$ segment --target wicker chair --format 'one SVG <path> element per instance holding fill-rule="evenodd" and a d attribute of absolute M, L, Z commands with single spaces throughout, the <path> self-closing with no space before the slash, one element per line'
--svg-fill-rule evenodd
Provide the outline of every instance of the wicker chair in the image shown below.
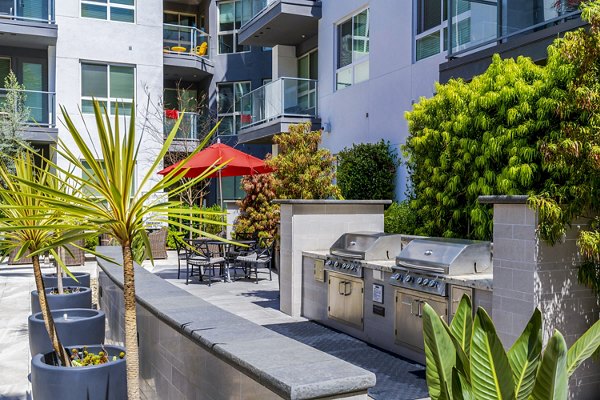
<path fill-rule="evenodd" d="M 150 243 L 151 248 L 151 252 L 153 259 L 166 259 L 167 257 L 166 243 L 167 239 L 168 229 L 167 227 L 163 227 L 159 230 L 155 231 L 148 234 L 148 238 Z"/>
<path fill-rule="evenodd" d="M 85 252 L 71 244 L 66 247 L 68 247 L 69 251 L 65 250 L 66 249 L 60 247 L 59 254 L 63 262 L 68 266 L 77 266 L 85 264 Z M 85 241 L 79 240 L 74 243 L 78 246 L 83 247 Z"/>

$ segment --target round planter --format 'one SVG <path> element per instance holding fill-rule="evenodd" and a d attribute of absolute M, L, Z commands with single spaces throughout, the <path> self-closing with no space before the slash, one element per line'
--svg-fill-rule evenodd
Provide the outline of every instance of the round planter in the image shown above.
<path fill-rule="evenodd" d="M 127 398 L 126 381 L 126 359 L 119 359 L 105 364 L 83 367 L 62 367 L 54 365 L 53 360 L 54 353 L 36 355 L 32 358 L 31 367 L 31 380 L 33 396 L 36 400 L 122 400 Z M 90 352 L 106 351 L 111 358 L 126 350 L 122 347 L 107 345 L 105 346 L 87 346 Z M 75 346 L 68 348 L 78 347 L 82 351 L 81 346 Z"/>
<path fill-rule="evenodd" d="M 105 335 L 105 314 L 102 310 L 84 309 L 63 309 L 51 311 L 59 337 L 63 346 L 72 346 L 82 344 L 100 344 L 104 343 Z M 28 320 L 30 352 L 33 355 L 40 353 L 48 353 L 53 351 L 49 336 L 47 332 L 41 312 L 29 316 Z"/>
<path fill-rule="evenodd" d="M 71 273 L 77 278 L 77 281 L 70 277 L 65 275 L 62 280 L 63 282 L 63 288 L 68 286 L 73 287 L 77 286 L 82 287 L 90 287 L 90 274 L 86 272 L 75 272 Z M 58 287 L 58 281 L 56 273 L 47 273 L 42 276 L 43 278 L 44 286 L 48 288 L 51 287 Z"/>
<path fill-rule="evenodd" d="M 92 302 L 92 290 L 88 288 L 77 287 L 82 291 L 75 293 L 56 295 L 49 294 L 51 290 L 56 288 L 51 287 L 45 289 L 47 301 L 51 310 L 65 309 L 70 308 L 91 308 Z M 39 301 L 37 290 L 31 291 L 31 306 L 32 314 L 35 314 L 41 311 Z"/>

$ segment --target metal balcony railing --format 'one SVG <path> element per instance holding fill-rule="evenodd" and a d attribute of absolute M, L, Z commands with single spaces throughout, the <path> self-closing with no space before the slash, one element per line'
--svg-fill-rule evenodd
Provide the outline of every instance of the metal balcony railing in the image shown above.
<path fill-rule="evenodd" d="M 0 23 L 4 19 L 19 20 L 55 24 L 55 0 L 0 0 Z"/>
<path fill-rule="evenodd" d="M 208 59 L 210 52 L 209 50 L 210 38 L 209 34 L 199 29 L 193 27 L 167 24 L 163 24 L 163 47 L 164 53 L 175 54 L 185 54 Z"/>
<path fill-rule="evenodd" d="M 56 127 L 56 94 L 53 92 L 25 90 L 19 90 L 18 93 L 22 94 L 24 105 L 28 111 L 29 115 L 28 125 L 36 127 L 52 128 Z M 0 103 L 4 103 L 10 90 L 6 89 L 0 88 Z M 0 109 L 0 118 L 2 118 L 2 114 Z M 19 111 L 15 109 L 14 112 Z"/>
<path fill-rule="evenodd" d="M 199 134 L 201 130 L 203 121 L 205 121 L 204 116 L 198 113 L 188 112 L 184 112 L 182 119 L 175 137 L 176 139 L 189 140 L 199 140 Z M 181 113 L 173 110 L 165 110 L 164 123 L 164 131 L 165 137 L 170 133 Z"/>
<path fill-rule="evenodd" d="M 317 80 L 298 78 L 281 78 L 254 90 L 241 97 L 240 102 L 240 117 L 241 127 L 245 128 L 269 121 L 281 117 L 317 117 L 318 113 L 317 100 L 318 102 L 317 87 Z"/>

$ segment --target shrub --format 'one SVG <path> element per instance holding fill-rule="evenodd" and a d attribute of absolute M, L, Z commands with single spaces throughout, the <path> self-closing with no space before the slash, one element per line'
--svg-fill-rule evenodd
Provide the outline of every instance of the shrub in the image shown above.
<path fill-rule="evenodd" d="M 217 235 L 226 229 L 226 221 L 222 222 L 224 217 L 218 213 L 222 212 L 219 205 L 216 204 L 210 207 L 200 207 L 196 205 L 192 207 L 194 216 L 203 220 L 202 222 L 196 221 L 187 224 L 208 234 Z M 170 223 L 167 238 L 167 246 L 172 249 L 175 248 L 175 236 L 180 236 L 181 238 L 189 236 L 189 232 L 183 235 L 179 235 L 180 229 Z M 182 209 L 189 209 L 189 206 L 183 204 L 179 207 Z M 192 239 L 200 236 L 193 232 Z M 170 215 L 169 220 L 174 220 Z"/>
<path fill-rule="evenodd" d="M 386 233 L 398 233 L 411 235 L 416 233 L 417 227 L 417 218 L 415 213 L 410 208 L 409 201 L 404 201 L 399 203 L 395 202 L 390 205 L 384 213 L 384 229 Z"/>
<path fill-rule="evenodd" d="M 280 220 L 279 213 L 279 206 L 270 202 L 275 198 L 273 174 L 260 174 L 262 175 L 244 176 L 242 180 L 242 187 L 246 193 L 245 198 L 237 202 L 241 213 L 235 223 L 235 234 L 258 234 L 258 237 L 275 237 L 278 224 Z"/>
<path fill-rule="evenodd" d="M 99 236 L 91 236 L 89 237 L 85 237 L 84 242 L 84 246 L 86 249 L 94 251 L 95 249 L 99 244 L 100 240 L 99 241 Z"/>
<path fill-rule="evenodd" d="M 341 191 L 342 196 L 347 199 L 367 199 L 371 200 L 384 199 L 394 199 L 396 170 L 398 166 L 398 155 L 389 142 L 381 141 L 377 143 L 369 143 L 355 144 L 350 148 L 346 148 L 337 154 L 338 163 L 337 174 L 337 183 Z"/>
<path fill-rule="evenodd" d="M 279 147 L 279 154 L 266 163 L 275 169 L 274 175 L 275 179 L 274 188 L 277 198 L 284 199 L 318 199 L 337 198 L 341 196 L 339 189 L 333 182 L 335 177 L 334 164 L 334 158 L 327 149 L 319 148 L 321 140 L 321 133 L 317 131 L 310 132 L 310 123 L 290 125 L 289 132 L 275 136 L 274 141 Z"/>

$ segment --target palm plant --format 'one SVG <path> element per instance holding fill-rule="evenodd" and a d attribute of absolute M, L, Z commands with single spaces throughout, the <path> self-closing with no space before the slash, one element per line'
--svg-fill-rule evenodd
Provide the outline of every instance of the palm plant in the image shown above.
<path fill-rule="evenodd" d="M 524 331 L 507 353 L 496 333 L 492 320 L 483 308 L 478 308 L 474 320 L 469 296 L 464 295 L 450 326 L 428 305 L 424 307 L 423 322 L 426 362 L 426 376 L 431 400 L 459 400 L 474 399 L 497 400 L 545 400 L 549 399 L 566 400 L 568 396 L 568 379 L 582 363 L 600 347 L 600 321 L 597 322 L 568 349 L 561 332 L 555 331 L 542 352 L 542 318 L 540 310 L 536 309 Z"/>
<path fill-rule="evenodd" d="M 56 250 L 81 237 L 82 231 L 86 226 L 74 224 L 58 211 L 47 208 L 47 202 L 50 198 L 48 194 L 43 194 L 33 186 L 23 182 L 29 182 L 38 186 L 50 188 L 54 191 L 65 191 L 65 182 L 58 180 L 56 176 L 49 172 L 49 164 L 38 168 L 34 164 L 34 156 L 30 150 L 23 150 L 14 159 L 10 168 L 14 170 L 14 176 L 4 162 L 0 166 L 0 179 L 5 187 L 0 190 L 0 231 L 2 235 L 0 239 L 0 250 L 7 252 L 15 252 L 17 260 L 23 257 L 31 258 L 40 306 L 47 331 L 54 349 L 62 364 L 69 365 L 69 357 L 60 342 L 47 301 L 40 266 L 40 255 L 46 252 L 50 252 L 61 266 L 70 274 L 60 259 Z M 63 230 L 64 226 L 69 226 L 69 230 Z"/>
<path fill-rule="evenodd" d="M 168 201 L 165 191 L 169 190 L 172 197 L 203 180 L 225 165 L 227 161 L 216 163 L 199 176 L 182 182 L 185 171 L 184 164 L 207 143 L 211 135 L 216 131 L 218 123 L 197 149 L 160 181 L 153 182 L 156 172 L 176 135 L 182 118 L 176 122 L 153 163 L 136 187 L 135 178 L 136 161 L 144 138 L 136 141 L 135 107 L 132 108 L 128 129 L 122 135 L 119 123 L 119 111 L 117 106 L 112 124 L 105 108 L 101 110 L 99 103 L 94 101 L 94 111 L 100 151 L 89 145 L 75 126 L 65 108 L 61 108 L 64 120 L 76 146 L 76 151 L 60 141 L 56 152 L 81 173 L 77 174 L 53 164 L 54 168 L 81 187 L 79 191 L 72 185 L 72 192 L 56 190 L 34 181 L 23 182 L 51 198 L 47 203 L 49 208 L 68 217 L 93 224 L 96 234 L 108 234 L 121 246 L 123 259 L 124 293 L 125 345 L 127 352 L 127 388 L 129 400 L 139 399 L 139 372 L 134 275 L 134 262 L 142 262 L 148 255 L 151 259 L 150 244 L 145 228 L 147 223 L 166 223 L 169 215 L 172 219 L 170 223 L 184 230 L 216 239 L 219 237 L 203 232 L 192 225 L 199 223 L 213 223 L 225 225 L 217 221 L 208 221 L 201 216 L 204 212 L 189 209 L 177 201 Z"/>

